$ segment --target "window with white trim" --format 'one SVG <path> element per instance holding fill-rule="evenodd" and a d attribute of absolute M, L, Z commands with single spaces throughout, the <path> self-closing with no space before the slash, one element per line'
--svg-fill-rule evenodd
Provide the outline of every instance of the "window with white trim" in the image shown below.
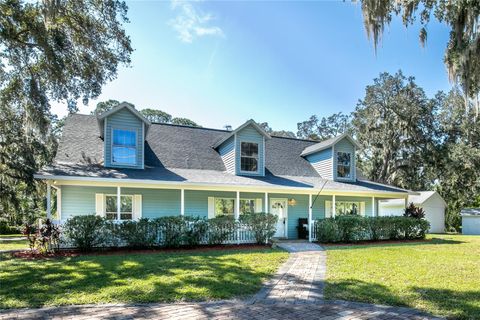
<path fill-rule="evenodd" d="M 255 211 L 255 199 L 241 199 L 240 202 L 240 212 L 243 213 L 254 213 Z"/>
<path fill-rule="evenodd" d="M 351 153 L 343 152 L 337 152 L 337 177 L 342 178 L 350 178 L 351 176 Z"/>
<path fill-rule="evenodd" d="M 217 216 L 234 215 L 235 207 L 235 202 L 233 198 L 215 198 L 215 216 Z"/>
<path fill-rule="evenodd" d="M 361 203 L 359 202 L 345 201 L 336 201 L 336 216 L 349 215 L 361 215 Z"/>
<path fill-rule="evenodd" d="M 135 130 L 117 129 L 112 129 L 112 163 L 117 164 L 136 165 L 137 145 L 137 141 L 136 137 L 137 133 Z"/>
<path fill-rule="evenodd" d="M 214 198 L 215 212 L 215 216 L 219 216 L 232 215 L 233 217 L 235 210 L 235 198 Z M 255 199 L 240 199 L 240 213 L 255 213 Z"/>
<path fill-rule="evenodd" d="M 241 142 L 241 157 L 240 161 L 241 171 L 248 172 L 257 172 L 258 170 L 258 151 L 259 147 L 258 143 L 248 142 Z"/>
<path fill-rule="evenodd" d="M 105 195 L 105 217 L 110 220 L 129 220 L 133 219 L 133 195 L 121 195 L 120 202 L 121 202 L 120 207 L 120 216 L 118 216 L 117 205 L 117 195 Z"/>

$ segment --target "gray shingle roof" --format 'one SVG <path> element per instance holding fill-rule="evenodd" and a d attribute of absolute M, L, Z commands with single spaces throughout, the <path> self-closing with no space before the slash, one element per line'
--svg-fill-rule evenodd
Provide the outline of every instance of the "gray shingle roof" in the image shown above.
<path fill-rule="evenodd" d="M 464 208 L 466 209 L 462 209 L 460 214 L 462 215 L 460 216 L 480 216 L 480 208 Z"/>
<path fill-rule="evenodd" d="M 326 140 L 324 140 L 313 145 L 309 146 L 302 151 L 301 156 L 306 156 L 316 152 L 321 151 L 330 147 L 334 145 L 338 142 L 344 138 L 346 138 L 350 140 L 353 144 L 357 146 L 357 148 L 360 148 L 360 146 L 351 136 L 346 133 Z"/>
<path fill-rule="evenodd" d="M 237 176 L 227 172 L 219 154 L 212 146 L 218 141 L 229 135 L 229 131 L 162 124 L 152 124 L 146 139 L 144 170 L 107 168 L 103 167 L 103 141 L 99 136 L 96 116 L 74 114 L 67 118 L 58 150 L 54 163 L 40 171 L 37 175 L 52 176 L 75 176 L 99 178 L 137 179 L 168 182 L 201 183 L 266 187 L 276 186 L 281 187 L 320 188 L 325 183 L 325 190 L 371 191 L 380 192 L 405 192 L 405 190 L 360 180 L 353 183 L 329 181 L 322 179 L 309 163 L 300 155 L 304 149 L 318 143 L 314 141 L 276 137 L 266 140 L 266 177 L 253 177 Z"/>

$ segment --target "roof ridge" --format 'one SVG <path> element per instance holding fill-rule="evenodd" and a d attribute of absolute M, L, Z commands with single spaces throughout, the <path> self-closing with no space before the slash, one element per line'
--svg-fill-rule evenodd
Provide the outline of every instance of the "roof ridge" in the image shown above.
<path fill-rule="evenodd" d="M 205 130 L 223 132 L 228 133 L 233 131 L 234 130 L 229 130 L 213 128 L 205 127 L 200 127 L 188 125 L 176 124 L 169 123 L 155 122 L 151 122 L 152 125 L 161 125 L 166 126 L 179 127 Z M 323 142 L 332 139 L 337 138 L 335 137 L 329 138 L 325 140 L 317 140 L 300 138 L 288 137 L 281 136 L 275 135 L 271 135 L 272 138 L 286 139 L 290 140 L 317 143 Z M 74 116 L 95 117 L 96 119 L 96 115 L 88 114 L 76 113 L 72 113 L 67 116 Z"/>
<path fill-rule="evenodd" d="M 288 137 L 281 136 L 275 135 L 271 135 L 272 138 L 287 139 L 289 140 L 302 141 L 316 143 L 321 142 L 317 140 L 316 140 L 300 138 Z"/>
<path fill-rule="evenodd" d="M 196 129 L 200 129 L 213 131 L 228 132 L 233 132 L 228 130 L 222 129 L 211 128 L 205 127 L 201 127 L 188 125 L 174 124 L 170 123 L 152 122 L 152 124 L 157 125 L 171 126 L 176 127 L 180 127 Z"/>

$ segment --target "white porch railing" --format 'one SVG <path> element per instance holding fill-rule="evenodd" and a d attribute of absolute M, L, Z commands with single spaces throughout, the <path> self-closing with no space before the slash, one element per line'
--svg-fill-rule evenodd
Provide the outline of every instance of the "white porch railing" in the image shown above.
<path fill-rule="evenodd" d="M 225 236 L 225 240 L 221 244 L 251 244 L 256 243 L 255 235 L 249 226 L 245 224 L 240 223 L 236 223 L 228 226 L 223 227 L 223 230 L 216 227 L 215 231 L 211 230 L 208 230 L 205 235 L 200 241 L 200 244 L 205 245 L 210 244 L 209 238 L 210 234 L 214 232 L 218 234 L 220 232 Z M 151 230 L 152 233 L 155 233 L 156 242 L 155 246 L 161 246 L 165 243 L 165 239 L 167 230 L 163 227 L 158 227 Z M 61 226 L 66 223 L 66 220 L 52 220 L 53 224 Z M 118 244 L 118 246 L 125 246 L 120 239 L 111 239 L 109 242 Z M 62 246 L 63 248 L 70 247 L 65 242 Z M 193 226 L 194 222 L 192 222 L 189 227 Z M 112 246 L 110 245 L 105 245 L 105 247 Z"/>
<path fill-rule="evenodd" d="M 312 243 L 313 242 L 317 241 L 317 235 L 315 226 L 316 222 L 316 220 L 311 220 L 309 224 L 309 231 L 311 235 L 310 239 L 311 239 Z"/>

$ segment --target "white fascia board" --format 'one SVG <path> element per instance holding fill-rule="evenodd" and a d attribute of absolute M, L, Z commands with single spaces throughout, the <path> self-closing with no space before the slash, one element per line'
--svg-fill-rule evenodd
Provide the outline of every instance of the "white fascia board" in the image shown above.
<path fill-rule="evenodd" d="M 211 183 L 178 182 L 178 183 L 154 180 L 130 179 L 103 178 L 85 177 L 54 176 L 34 175 L 35 179 L 53 180 L 55 185 L 69 185 L 100 186 L 113 187 L 120 186 L 124 187 L 141 188 L 178 189 L 222 191 L 262 192 L 277 193 L 312 194 L 316 195 L 320 189 L 310 188 L 270 186 L 234 185 L 229 184 Z M 401 193 L 385 192 L 356 191 L 323 189 L 320 195 L 359 196 L 375 196 L 381 198 L 390 198 L 394 197 L 405 198 L 407 193 L 403 192 Z"/>

